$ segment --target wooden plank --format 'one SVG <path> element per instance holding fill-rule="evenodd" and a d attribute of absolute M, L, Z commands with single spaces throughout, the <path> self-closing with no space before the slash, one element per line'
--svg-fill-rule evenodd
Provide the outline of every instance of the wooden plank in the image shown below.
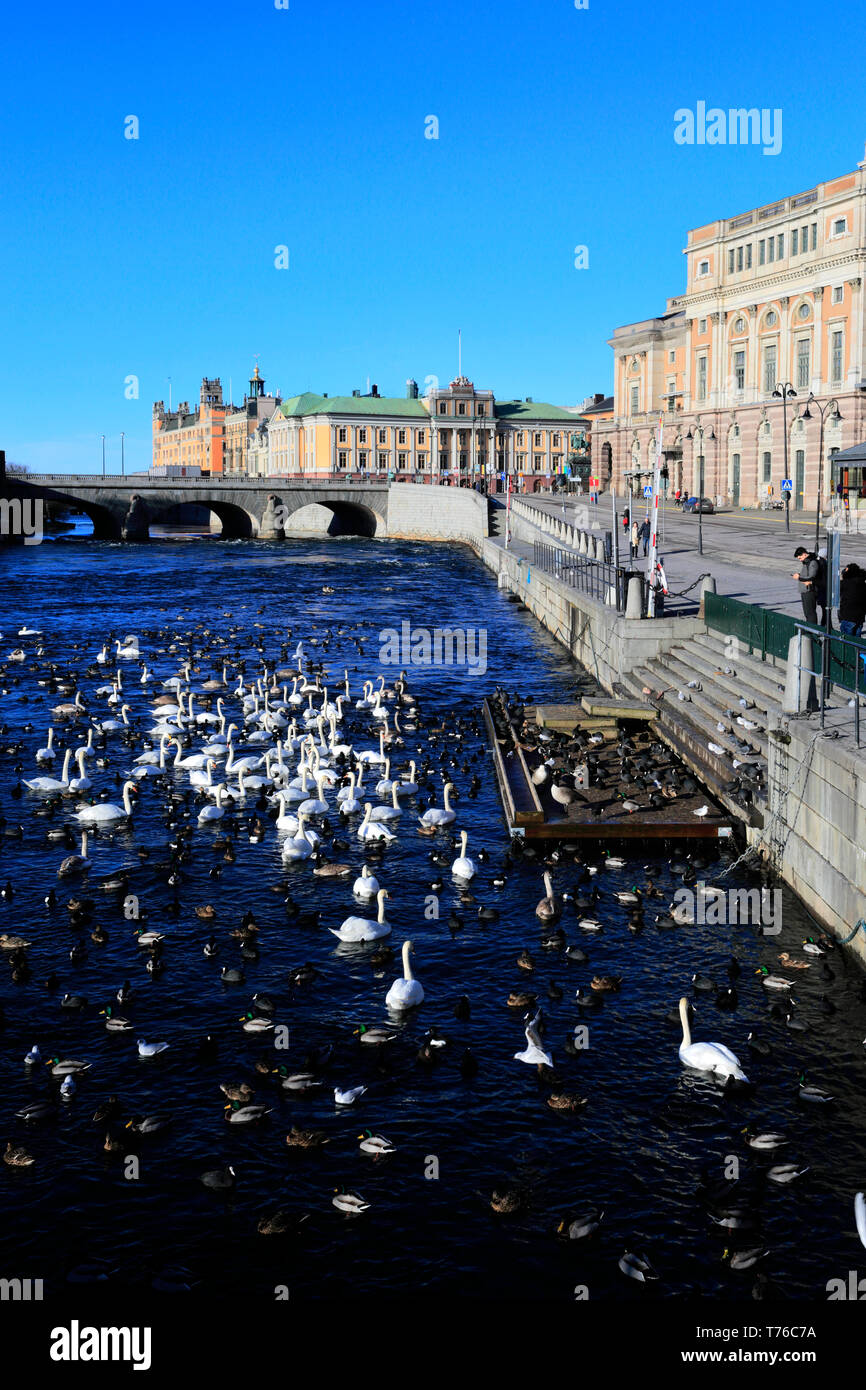
<path fill-rule="evenodd" d="M 619 719 L 634 719 L 651 721 L 658 719 L 658 711 L 655 706 L 635 699 L 583 696 L 580 703 L 583 710 L 589 715 L 613 717 Z"/>

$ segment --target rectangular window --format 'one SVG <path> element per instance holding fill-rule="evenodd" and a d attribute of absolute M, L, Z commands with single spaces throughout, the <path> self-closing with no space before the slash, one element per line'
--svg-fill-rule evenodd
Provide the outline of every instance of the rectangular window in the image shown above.
<path fill-rule="evenodd" d="M 541 432 L 535 432 L 534 437 L 534 443 L 536 447 L 542 446 L 542 436 Z"/>
<path fill-rule="evenodd" d="M 831 333 L 831 380 L 835 383 L 841 383 L 843 376 L 843 334 L 841 330 L 836 330 Z"/>
<path fill-rule="evenodd" d="M 534 454 L 534 463 L 535 471 L 541 471 L 542 467 L 542 454 Z"/>
<path fill-rule="evenodd" d="M 387 453 L 380 453 L 378 455 L 378 465 L 379 469 L 386 469 L 388 465 L 388 457 Z"/>
<path fill-rule="evenodd" d="M 439 414 L 443 415 L 447 414 L 447 401 L 439 401 Z"/>
<path fill-rule="evenodd" d="M 347 451 L 340 451 L 338 454 L 338 468 L 346 468 L 347 464 Z"/>
<path fill-rule="evenodd" d="M 808 225 L 803 225 L 801 228 L 801 237 L 800 242 L 801 250 L 801 254 L 805 254 L 808 250 L 809 236 L 809 229 Z"/>
<path fill-rule="evenodd" d="M 552 439 L 552 448 L 560 448 L 560 437 L 559 433 L 554 433 Z"/>
<path fill-rule="evenodd" d="M 698 330 L 700 336 L 706 333 L 707 326 L 707 322 L 706 318 L 700 318 L 698 324 Z"/>
<path fill-rule="evenodd" d="M 771 479 L 771 456 L 770 452 L 764 452 L 762 456 L 763 466 L 762 478 L 764 483 L 770 483 Z"/>
<path fill-rule="evenodd" d="M 811 226 L 811 248 L 813 251 L 817 249 L 817 235 L 818 225 L 815 221 Z"/>
<path fill-rule="evenodd" d="M 746 246 L 746 269 L 752 269 L 752 262 L 753 250 L 752 243 L 748 243 Z"/>
<path fill-rule="evenodd" d="M 735 261 L 735 253 L 734 248 L 730 248 L 728 252 L 728 269 L 729 273 L 733 273 Z"/>
<path fill-rule="evenodd" d="M 445 451 L 441 451 L 439 455 L 439 464 L 440 470 L 448 470 L 448 453 Z"/>
<path fill-rule="evenodd" d="M 675 350 L 669 350 L 669 364 L 674 364 L 676 359 L 676 354 Z"/>
<path fill-rule="evenodd" d="M 631 413 L 634 414 L 638 413 L 639 407 L 639 386 L 632 386 L 630 398 L 631 402 Z"/>
<path fill-rule="evenodd" d="M 358 442 L 364 444 L 367 442 L 367 432 L 366 428 L 360 428 L 358 431 Z"/>
<path fill-rule="evenodd" d="M 486 409 L 485 404 L 479 403 L 477 406 L 477 415 L 484 418 Z"/>
<path fill-rule="evenodd" d="M 784 232 L 777 235 L 777 259 L 780 260 L 784 258 Z"/>
<path fill-rule="evenodd" d="M 517 446 L 524 446 L 524 432 L 520 431 L 517 435 Z"/>
<path fill-rule="evenodd" d="M 367 469 L 368 456 L 366 451 L 360 451 L 358 457 L 359 468 L 363 469 Z"/>
<path fill-rule="evenodd" d="M 764 363 L 763 386 L 764 392 L 771 393 L 775 389 L 777 376 L 777 349 L 775 344 L 767 344 L 764 349 Z"/>
<path fill-rule="evenodd" d="M 832 291 L 832 304 L 841 304 L 843 301 L 843 286 L 835 286 Z"/>
<path fill-rule="evenodd" d="M 758 246 L 759 260 L 759 265 L 765 265 L 765 257 L 766 245 L 765 240 L 759 240 Z"/>
<path fill-rule="evenodd" d="M 401 469 L 405 469 L 406 467 L 407 456 L 405 452 L 400 452 L 398 455 L 398 467 Z"/>
<path fill-rule="evenodd" d="M 833 227 L 832 236 L 839 236 L 844 235 L 847 231 L 847 218 L 843 218 L 835 219 L 833 223 Z"/>
<path fill-rule="evenodd" d="M 526 461 L 526 457 L 525 453 L 518 453 L 516 457 L 517 461 L 517 466 L 520 471 L 525 468 Z"/>
<path fill-rule="evenodd" d="M 347 430 L 345 427 L 341 427 L 338 431 L 338 443 L 347 443 Z"/>
<path fill-rule="evenodd" d="M 378 432 L 378 443 L 387 443 L 387 429 L 381 427 Z"/>
<path fill-rule="evenodd" d="M 399 429 L 397 435 L 397 440 L 398 444 L 406 444 L 406 429 Z"/>
<path fill-rule="evenodd" d="M 745 385 L 745 350 L 737 350 L 734 354 L 734 376 L 735 390 L 742 391 Z"/>
<path fill-rule="evenodd" d="M 458 403 L 457 410 L 458 415 L 464 416 L 466 413 L 466 404 L 462 401 Z"/>
<path fill-rule="evenodd" d="M 776 244 L 774 236 L 768 239 L 768 262 L 773 263 L 775 259 L 775 246 Z"/>
<path fill-rule="evenodd" d="M 810 377 L 810 342 L 809 338 L 799 339 L 797 345 L 797 386 L 799 390 L 808 389 Z"/>
<path fill-rule="evenodd" d="M 737 270 L 741 272 L 744 268 L 744 248 L 742 245 L 737 248 Z"/>
<path fill-rule="evenodd" d="M 701 401 L 705 400 L 707 395 L 707 357 L 702 355 L 698 358 L 697 367 L 697 399 Z"/>
<path fill-rule="evenodd" d="M 792 257 L 797 256 L 798 252 L 798 229 L 794 228 L 791 233 L 791 253 Z"/>

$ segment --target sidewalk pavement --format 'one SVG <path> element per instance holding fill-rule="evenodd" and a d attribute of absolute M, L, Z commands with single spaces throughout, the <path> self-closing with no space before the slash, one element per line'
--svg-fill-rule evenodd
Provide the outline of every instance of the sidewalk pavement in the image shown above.
<path fill-rule="evenodd" d="M 815 513 L 791 512 L 790 532 L 786 532 L 784 512 L 724 511 L 702 516 L 703 554 L 698 551 L 699 516 L 681 513 L 669 500 L 659 518 L 659 549 L 672 597 L 691 589 L 685 600 L 677 601 L 677 611 L 696 611 L 700 576 L 711 574 L 719 593 L 795 616 L 802 614 L 798 585 L 791 576 L 796 568 L 793 552 L 799 544 L 815 549 Z M 572 524 L 578 508 L 587 510 L 591 524 L 597 521 L 602 531 L 612 530 L 612 507 L 610 494 L 602 494 L 596 507 L 585 498 L 556 498 L 531 496 L 520 499 Z M 644 499 L 617 499 L 620 558 L 627 561 L 631 552 L 620 521 L 624 507 L 630 505 L 632 520 L 642 521 L 646 513 Z M 842 565 L 853 559 L 866 568 L 866 535 L 843 535 L 841 545 Z M 635 567 L 643 571 L 647 568 L 640 546 Z M 826 546 L 826 530 L 820 530 L 819 547 Z"/>

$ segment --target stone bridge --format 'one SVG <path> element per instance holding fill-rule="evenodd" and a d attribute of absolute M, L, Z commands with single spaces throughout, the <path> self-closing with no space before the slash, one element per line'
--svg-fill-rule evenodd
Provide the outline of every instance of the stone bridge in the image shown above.
<path fill-rule="evenodd" d="M 331 523 L 308 528 L 333 534 L 388 536 L 389 488 L 387 483 L 282 482 L 276 478 L 205 478 L 157 479 L 150 477 L 103 477 L 96 475 L 29 474 L 26 478 L 7 477 L 0 490 L 7 498 L 37 499 L 88 515 L 93 524 L 95 537 L 102 539 L 147 540 L 151 524 L 181 524 L 196 518 L 195 508 L 207 508 L 220 519 L 224 538 L 282 539 L 292 528 L 292 515 L 312 505 L 325 508 L 333 515 Z"/>

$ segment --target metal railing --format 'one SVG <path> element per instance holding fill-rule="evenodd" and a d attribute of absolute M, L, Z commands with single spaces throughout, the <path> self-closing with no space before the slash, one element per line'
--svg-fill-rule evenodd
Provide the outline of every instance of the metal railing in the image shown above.
<path fill-rule="evenodd" d="M 644 577 L 639 572 L 603 561 L 598 561 L 538 540 L 533 542 L 533 566 L 564 584 L 598 601 L 615 607 L 618 613 L 625 613 L 629 579 L 640 578 L 642 585 L 642 612 L 646 613 L 648 586 Z"/>
<path fill-rule="evenodd" d="M 860 696 L 866 693 L 866 644 L 860 639 L 855 639 L 802 622 L 796 622 L 796 630 L 812 641 L 820 643 L 820 657 L 816 663 L 814 656 L 814 647 L 812 667 L 799 667 L 811 675 L 820 675 L 820 726 L 825 727 L 826 701 L 833 685 L 840 685 L 844 690 L 853 692 L 854 721 L 856 747 L 861 747 L 860 726 Z"/>

